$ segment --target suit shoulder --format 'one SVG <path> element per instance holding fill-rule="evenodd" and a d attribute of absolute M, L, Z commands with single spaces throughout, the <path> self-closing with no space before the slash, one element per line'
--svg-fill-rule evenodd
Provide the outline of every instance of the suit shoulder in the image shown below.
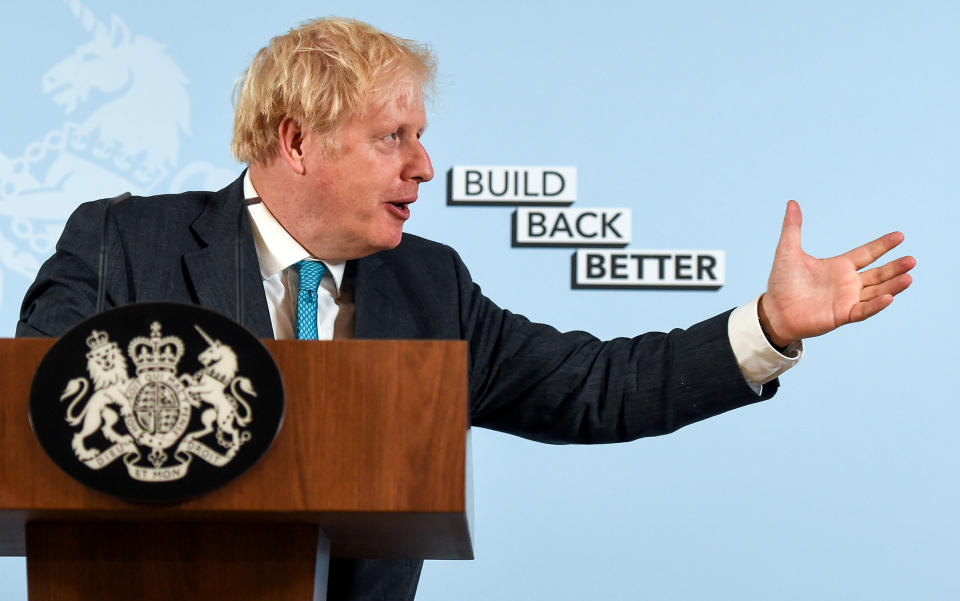
<path fill-rule="evenodd" d="M 450 255 L 457 256 L 456 251 L 451 247 L 445 244 L 431 240 L 412 234 L 404 233 L 400 244 L 394 249 L 386 252 L 402 255 L 404 254 L 425 255 L 431 255 L 435 257 L 441 255 Z"/>
<path fill-rule="evenodd" d="M 426 278 L 424 284 L 428 286 L 439 281 L 448 281 L 452 278 L 459 279 L 466 270 L 457 252 L 448 245 L 410 234 L 404 233 L 401 242 L 397 247 L 377 253 L 360 261 L 371 267 L 386 265 L 391 268 L 410 275 L 404 277 L 422 276 Z"/>
<path fill-rule="evenodd" d="M 176 194 L 168 194 L 148 196 L 131 196 L 118 202 L 115 207 L 118 217 L 157 218 L 169 219 L 178 215 L 196 215 L 198 211 L 218 202 L 223 202 L 224 196 L 218 192 L 204 191 L 192 191 Z"/>
<path fill-rule="evenodd" d="M 166 224 L 191 223 L 199 214 L 207 214 L 214 218 L 229 211 L 231 207 L 242 201 L 242 180 L 239 179 L 220 191 L 190 191 L 181 193 L 144 196 L 132 196 L 127 193 L 114 197 L 83 203 L 72 214 L 69 221 L 71 227 L 84 229 L 89 225 L 102 223 L 104 216 L 109 212 L 111 219 L 116 221 L 121 227 L 136 230 L 151 224 Z"/>
<path fill-rule="evenodd" d="M 164 214 L 187 212 L 195 214 L 197 210 L 214 201 L 216 192 L 189 192 L 182 194 L 171 194 L 148 196 L 132 196 L 126 193 L 113 197 L 99 199 L 82 203 L 74 210 L 71 216 L 72 220 L 102 219 L 104 211 L 109 210 L 114 217 L 124 217 L 135 216 L 139 218 L 147 218 Z"/>

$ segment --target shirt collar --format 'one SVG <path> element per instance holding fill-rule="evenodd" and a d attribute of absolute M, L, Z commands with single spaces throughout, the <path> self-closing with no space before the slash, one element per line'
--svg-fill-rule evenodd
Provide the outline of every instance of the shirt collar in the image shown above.
<path fill-rule="evenodd" d="M 250 217 L 262 278 L 268 280 L 303 259 L 312 259 L 321 261 L 327 268 L 328 273 L 332 276 L 338 295 L 345 268 L 345 263 L 334 263 L 311 256 L 279 223 L 261 200 L 251 181 L 248 169 L 243 178 L 244 196 L 248 203 L 248 212 Z"/>

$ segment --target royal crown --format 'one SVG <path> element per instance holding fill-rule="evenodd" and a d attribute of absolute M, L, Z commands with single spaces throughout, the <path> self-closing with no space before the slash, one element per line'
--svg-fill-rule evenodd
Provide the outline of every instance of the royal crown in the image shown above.
<path fill-rule="evenodd" d="M 161 323 L 153 322 L 150 327 L 151 333 L 149 338 L 141 336 L 132 339 L 128 346 L 128 353 L 135 365 L 137 374 L 153 371 L 166 371 L 175 373 L 177 364 L 184 353 L 184 346 L 181 340 L 174 336 L 161 337 Z"/>
<path fill-rule="evenodd" d="M 86 343 L 91 351 L 97 350 L 99 348 L 111 344 L 107 332 L 95 330 L 92 330 L 90 334 L 86 339 Z"/>

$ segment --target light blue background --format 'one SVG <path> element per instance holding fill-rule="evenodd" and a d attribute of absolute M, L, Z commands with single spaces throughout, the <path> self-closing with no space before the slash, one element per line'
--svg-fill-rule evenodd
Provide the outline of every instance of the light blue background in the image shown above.
<path fill-rule="evenodd" d="M 749 300 L 763 290 L 786 199 L 797 198 L 805 212 L 804 245 L 809 253 L 830 256 L 895 228 L 907 233 L 903 251 L 919 258 L 914 287 L 873 320 L 807 342 L 807 354 L 775 399 L 688 427 L 670 436 L 612 446 L 555 448 L 481 430 L 474 431 L 477 561 L 426 563 L 417 600 L 453 599 L 870 600 L 958 599 L 958 393 L 950 380 L 955 370 L 956 252 L 958 133 L 958 16 L 954 2 L 581 2 L 460 4 L 444 2 L 228 2 L 144 4 L 89 0 L 88 6 L 100 20 L 115 12 L 133 32 L 161 43 L 188 80 L 190 135 L 181 138 L 178 165 L 200 160 L 239 173 L 228 152 L 232 118 L 229 97 L 234 80 L 265 41 L 305 18 L 329 14 L 356 17 L 396 34 L 429 43 L 439 60 L 439 83 L 425 139 L 439 177 L 422 188 L 408 230 L 457 247 L 486 294 L 503 306 L 564 329 L 585 329 L 604 337 L 685 326 Z M 631 206 L 634 247 L 725 249 L 727 285 L 717 292 L 571 291 L 569 249 L 510 249 L 510 208 L 446 207 L 443 176 L 454 164 L 573 165 L 579 169 L 578 206 Z M 6 3 L 0 28 L 4 91 L 0 106 L 0 152 L 12 158 L 69 119 L 40 88 L 41 74 L 89 39 L 63 3 Z M 11 335 L 26 279 L 3 267 L 0 335 Z M 0 560 L 0 599 L 26 599 L 22 559 Z M 71 120 L 108 100 L 94 94 Z M 124 191 L 102 189 L 90 198 Z"/>

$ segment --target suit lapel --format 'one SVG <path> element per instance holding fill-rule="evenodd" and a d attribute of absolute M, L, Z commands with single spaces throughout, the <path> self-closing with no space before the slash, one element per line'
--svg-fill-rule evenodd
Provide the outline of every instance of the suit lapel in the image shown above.
<path fill-rule="evenodd" d="M 383 339 L 417 339 L 443 337 L 444 331 L 433 320 L 429 298 L 430 291 L 417 284 L 411 284 L 410 277 L 414 275 L 410 263 L 402 259 L 403 251 L 398 248 L 379 253 L 356 261 L 355 308 L 355 337 L 360 338 Z"/>
<path fill-rule="evenodd" d="M 240 282 L 243 318 L 239 321 L 261 339 L 274 337 L 249 219 L 239 213 L 246 207 L 243 195 L 243 176 L 226 188 L 218 192 L 193 223 L 190 228 L 201 243 L 201 249 L 183 255 L 185 269 L 199 305 L 237 319 L 236 234 L 239 228 L 241 239 L 241 271 Z M 347 263 L 349 270 L 355 270 L 355 337 L 370 339 L 401 339 L 420 338 L 425 334 L 401 311 L 406 295 L 393 268 L 385 267 L 384 252 Z"/>
<path fill-rule="evenodd" d="M 392 270 L 382 268 L 384 260 L 380 253 L 351 262 L 356 267 L 355 301 L 355 337 L 363 339 L 392 339 L 401 337 L 395 306 L 396 299 L 401 298 L 398 283 Z"/>
<path fill-rule="evenodd" d="M 200 305 L 232 318 L 238 321 L 260 338 L 273 338 L 273 333 L 263 289 L 263 285 L 249 220 L 241 213 L 245 208 L 242 177 L 214 196 L 191 226 L 194 235 L 200 239 L 202 248 L 183 255 L 184 265 Z M 240 238 L 240 258 L 241 270 L 239 284 L 236 275 L 238 234 Z M 237 319 L 237 298 L 238 286 L 242 297 L 242 317 Z"/>

